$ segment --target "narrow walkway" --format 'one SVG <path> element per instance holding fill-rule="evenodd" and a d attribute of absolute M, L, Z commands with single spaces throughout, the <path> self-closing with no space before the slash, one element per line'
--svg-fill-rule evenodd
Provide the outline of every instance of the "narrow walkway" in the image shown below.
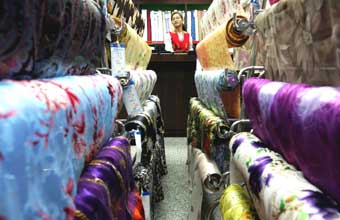
<path fill-rule="evenodd" d="M 155 211 L 154 220 L 186 220 L 188 213 L 190 205 L 189 198 L 190 198 L 188 181 L 187 166 L 186 168 L 187 151 L 186 138 L 165 138 L 165 147 L 167 164 L 168 170 L 168 174 L 162 178 L 162 182 L 164 193 L 165 199 L 159 203 L 155 207 Z"/>

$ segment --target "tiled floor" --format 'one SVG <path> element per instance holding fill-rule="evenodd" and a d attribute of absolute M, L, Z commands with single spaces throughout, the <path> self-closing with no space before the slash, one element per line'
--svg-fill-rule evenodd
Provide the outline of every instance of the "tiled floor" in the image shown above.
<path fill-rule="evenodd" d="M 165 138 L 165 145 L 166 157 L 168 169 L 168 174 L 162 178 L 162 183 L 165 196 L 165 199 L 159 203 L 156 204 L 155 209 L 154 220 L 186 220 L 189 210 L 190 205 L 189 198 L 189 189 L 187 169 L 186 165 L 187 151 L 186 138 Z"/>

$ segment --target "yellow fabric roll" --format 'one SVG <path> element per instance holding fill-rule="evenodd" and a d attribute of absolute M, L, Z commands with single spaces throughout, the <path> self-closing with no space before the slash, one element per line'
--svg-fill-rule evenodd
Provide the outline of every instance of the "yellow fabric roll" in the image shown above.
<path fill-rule="evenodd" d="M 126 46 L 125 55 L 126 65 L 126 69 L 129 70 L 145 70 L 147 67 L 151 58 L 151 56 L 152 50 L 144 40 L 144 39 L 137 34 L 135 30 L 131 28 L 128 24 L 124 24 L 124 29 L 120 34 L 118 37 L 118 41 L 125 44 Z M 120 21 L 118 18 L 114 17 L 113 18 L 116 24 L 120 26 Z"/>
<path fill-rule="evenodd" d="M 224 24 L 219 26 L 216 30 L 208 35 L 197 45 L 196 50 L 197 57 L 201 65 L 204 70 L 214 70 L 226 68 L 231 69 L 235 69 L 231 56 L 229 52 L 229 47 L 226 38 L 226 24 Z"/>
<path fill-rule="evenodd" d="M 254 209 L 250 200 L 246 193 L 240 185 L 236 184 L 231 184 L 226 188 L 221 197 L 220 202 L 220 208 L 222 215 L 222 220 L 253 220 L 257 219 L 256 214 L 254 211 Z"/>

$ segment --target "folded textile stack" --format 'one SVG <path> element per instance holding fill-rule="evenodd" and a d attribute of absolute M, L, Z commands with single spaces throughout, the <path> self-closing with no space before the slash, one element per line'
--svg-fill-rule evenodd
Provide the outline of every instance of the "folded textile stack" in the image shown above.
<path fill-rule="evenodd" d="M 227 142 L 225 134 L 229 128 L 225 121 L 218 117 L 212 112 L 205 107 L 203 103 L 196 98 L 191 98 L 190 103 L 190 107 L 187 125 L 187 138 L 188 144 L 192 144 L 192 147 L 201 149 L 205 154 L 216 162 L 222 173 L 228 170 L 229 160 L 229 154 L 227 146 Z M 189 159 L 191 157 L 189 152 Z"/>
<path fill-rule="evenodd" d="M 230 184 L 224 191 L 222 197 L 221 195 L 219 206 L 223 217 L 222 220 L 254 220 L 258 219 L 255 209 L 253 206 L 252 202 L 245 191 L 244 190 L 240 185 L 236 184 Z"/>
<path fill-rule="evenodd" d="M 329 1 L 321 0 L 313 0 L 309 1 L 299 0 L 287 0 L 285 1 L 280 1 L 256 17 L 255 24 L 257 28 L 256 40 L 257 46 L 257 65 L 264 65 L 268 71 L 268 78 L 279 81 L 292 82 L 300 82 L 318 85 L 323 85 L 340 86 L 340 69 L 339 44 L 340 40 L 339 29 L 340 18 L 337 10 L 340 6 L 340 2 L 333 0 Z"/>
<path fill-rule="evenodd" d="M 339 207 L 336 202 L 328 197 L 316 187 L 308 182 L 304 177 L 302 173 L 289 164 L 278 154 L 270 150 L 256 137 L 249 133 L 239 133 L 232 138 L 230 142 L 230 149 L 236 169 L 230 172 L 240 172 L 242 177 L 242 181 L 244 180 L 247 185 L 260 219 L 273 220 L 340 220 Z"/>
<path fill-rule="evenodd" d="M 151 70 L 132 70 L 134 71 L 130 71 L 130 78 L 134 81 L 136 90 L 139 97 L 141 103 L 145 102 L 150 96 L 153 90 L 157 80 L 157 76 L 155 72 Z"/>
<path fill-rule="evenodd" d="M 309 181 L 317 186 L 340 203 L 340 172 L 332 167 L 340 167 L 339 156 L 339 143 L 338 132 L 340 128 L 340 93 L 339 89 L 330 87 L 315 87 L 304 84 L 293 84 L 277 82 L 273 82 L 269 80 L 252 78 L 246 81 L 243 89 L 245 108 L 248 117 L 251 119 L 254 132 L 259 138 L 269 145 L 271 149 L 283 155 L 288 162 L 298 167 Z"/>
<path fill-rule="evenodd" d="M 0 146 L 4 146 L 0 150 L 0 187 L 2 191 L 1 201 L 7 202 L 0 202 L 0 216 L 6 216 L 10 219 L 22 220 L 30 218 L 34 219 L 38 216 L 48 216 L 52 219 L 65 219 L 66 214 L 63 209 L 72 208 L 72 196 L 75 190 L 73 186 L 77 182 L 84 165 L 85 160 L 89 161 L 101 146 L 111 135 L 114 128 L 115 118 L 117 114 L 117 108 L 121 100 L 122 90 L 119 81 L 112 77 L 103 75 L 95 75 L 91 76 L 69 76 L 45 80 L 17 81 L 5 80 L 0 82 L 0 98 L 1 102 L 0 113 Z"/>
<path fill-rule="evenodd" d="M 223 69 L 223 70 L 208 71 L 196 70 L 195 77 L 195 83 L 198 96 L 201 101 L 216 115 L 224 119 L 233 118 L 239 118 L 241 105 L 240 100 L 240 88 L 238 79 L 236 73 L 232 71 Z"/>
<path fill-rule="evenodd" d="M 98 153 L 95 157 L 84 170 L 79 181 L 78 186 L 77 193 L 75 197 L 75 203 L 76 209 L 74 213 L 76 220 L 91 219 L 102 219 L 111 220 L 115 219 L 126 220 L 144 220 L 144 211 L 141 198 L 136 191 L 132 170 L 132 163 L 130 155 L 130 146 L 127 138 L 117 137 L 109 141 Z"/>
<path fill-rule="evenodd" d="M 98 5 L 93 1 L 89 0 L 79 1 L 75 0 L 45 1 L 36 0 L 32 1 L 25 0 L 19 1 L 6 0 L 2 2 L 2 13 L 3 18 L 0 27 L 1 31 L 0 36 L 0 80 L 8 78 L 21 79 L 47 78 L 51 77 L 69 75 L 81 75 L 94 73 L 95 66 L 100 66 L 104 51 L 105 23 L 105 19 Z"/>

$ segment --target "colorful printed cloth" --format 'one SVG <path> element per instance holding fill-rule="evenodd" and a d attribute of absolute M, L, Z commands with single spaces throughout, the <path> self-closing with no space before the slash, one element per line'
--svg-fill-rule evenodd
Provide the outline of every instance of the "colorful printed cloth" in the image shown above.
<path fill-rule="evenodd" d="M 243 89 L 245 108 L 247 115 L 251 120 L 254 133 L 266 143 L 268 144 L 271 149 L 282 154 L 287 161 L 300 169 L 308 180 L 326 193 L 340 203 L 340 171 L 333 168 L 340 167 L 339 154 L 340 156 L 340 141 L 338 132 L 340 129 L 340 89 L 329 87 L 315 87 L 303 84 L 293 84 L 276 82 L 272 82 L 268 80 L 252 78 L 246 81 Z"/>
<path fill-rule="evenodd" d="M 151 94 L 153 90 L 157 80 L 157 76 L 155 72 L 151 70 L 132 70 L 134 71 L 130 71 L 130 79 L 132 79 L 134 81 L 136 90 L 139 97 L 141 103 L 145 102 L 149 97 Z"/>
<path fill-rule="evenodd" d="M 85 162 L 90 160 L 102 144 L 109 139 L 113 131 L 117 112 L 117 108 L 121 101 L 122 89 L 118 80 L 110 76 L 99 75 L 91 76 L 71 76 L 56 78 L 48 80 L 14 81 L 7 80 L 0 82 L 0 135 L 0 186 L 2 194 L 0 205 L 0 216 L 4 216 L 8 219 L 24 220 L 41 218 L 58 219 L 64 219 L 73 206 L 72 197 L 75 191 L 75 187 Z"/>
<path fill-rule="evenodd" d="M 104 48 L 104 41 L 106 24 L 105 19 L 99 7 L 94 1 L 88 0 L 81 1 L 75 0 L 46 1 L 38 0 L 31 1 L 27 0 L 6 0 L 2 2 L 2 21 L 0 25 L 1 32 L 0 35 L 0 79 L 24 79 L 47 78 L 58 76 L 71 75 L 82 75 L 94 73 L 95 67 L 101 65 Z"/>
<path fill-rule="evenodd" d="M 226 70 L 222 70 L 208 71 L 196 70 L 195 77 L 195 83 L 198 96 L 201 101 L 216 115 L 224 119 L 231 118 L 240 118 L 240 91 L 239 82 L 237 76 L 234 71 Z"/>
<path fill-rule="evenodd" d="M 256 53 L 257 59 L 256 64 L 265 66 L 268 72 L 267 77 L 276 81 L 295 82 L 309 83 L 314 85 L 333 86 L 340 86 L 340 43 L 339 27 L 340 19 L 338 9 L 340 6 L 340 2 L 335 0 L 313 0 L 309 1 L 301 0 L 288 0 L 284 1 L 270 1 L 271 4 L 277 2 L 267 10 L 256 17 L 255 24 L 257 32 L 256 37 L 257 50 Z"/>
<path fill-rule="evenodd" d="M 187 124 L 187 142 L 195 148 L 199 148 L 200 149 L 216 162 L 222 173 L 228 170 L 229 160 L 229 154 L 227 146 L 227 140 L 224 134 L 229 128 L 225 121 L 218 117 L 204 106 L 201 101 L 196 98 L 191 98 L 190 103 L 190 107 Z"/>
<path fill-rule="evenodd" d="M 107 143 L 105 145 L 88 165 L 84 170 L 79 181 L 78 186 L 77 193 L 75 197 L 75 204 L 76 208 L 75 213 L 75 219 L 83 220 L 84 219 L 101 219 L 112 220 L 116 219 L 125 220 L 131 220 L 144 219 L 144 212 L 140 197 L 136 191 L 132 168 L 132 163 L 130 153 L 130 147 L 128 139 L 121 137 L 115 137 Z"/>
<path fill-rule="evenodd" d="M 232 138 L 229 145 L 232 156 L 237 169 L 242 175 L 247 185 L 257 211 L 261 219 L 272 220 L 340 220 L 339 206 L 331 199 L 324 194 L 316 187 L 308 182 L 304 177 L 302 173 L 289 164 L 278 154 L 270 150 L 256 137 L 249 133 L 239 133 Z"/>

